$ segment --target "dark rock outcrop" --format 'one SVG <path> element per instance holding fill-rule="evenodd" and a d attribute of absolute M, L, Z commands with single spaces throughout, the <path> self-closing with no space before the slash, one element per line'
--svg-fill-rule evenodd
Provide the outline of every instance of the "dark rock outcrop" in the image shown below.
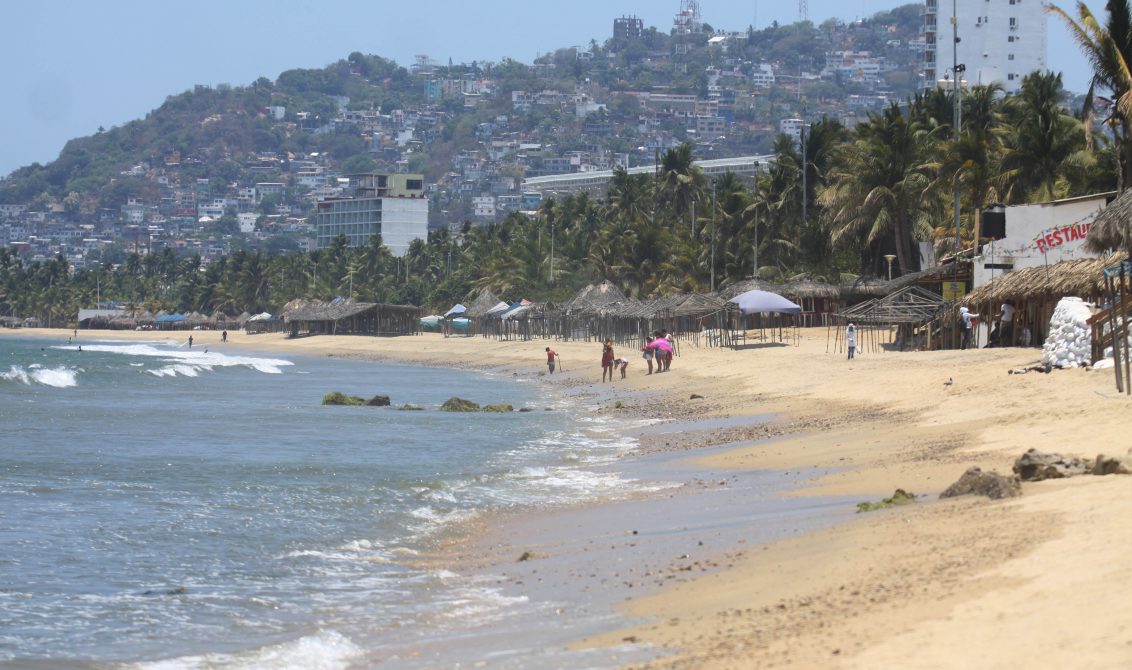
<path fill-rule="evenodd" d="M 1015 461 L 1012 468 L 1014 473 L 1023 481 L 1039 481 L 1050 479 L 1063 478 L 1087 473 L 1092 468 L 1092 464 L 1086 460 L 1054 453 L 1041 452 L 1036 449 L 1031 448 Z"/>
<path fill-rule="evenodd" d="M 385 395 L 376 395 L 371 398 L 365 402 L 366 405 L 371 406 L 390 406 L 390 400 L 389 396 Z"/>
<path fill-rule="evenodd" d="M 983 473 L 979 467 L 970 467 L 959 479 L 940 494 L 940 498 L 947 498 L 964 495 L 980 495 L 995 499 L 1021 496 L 1020 479 L 1016 476 L 1006 476 L 991 472 Z"/>
<path fill-rule="evenodd" d="M 480 411 L 480 405 L 476 403 L 457 397 L 452 397 L 443 403 L 440 408 L 441 411 L 452 412 L 471 412 Z"/>
<path fill-rule="evenodd" d="M 491 404 L 483 406 L 482 411 L 500 413 L 511 412 L 515 410 L 511 404 Z"/>

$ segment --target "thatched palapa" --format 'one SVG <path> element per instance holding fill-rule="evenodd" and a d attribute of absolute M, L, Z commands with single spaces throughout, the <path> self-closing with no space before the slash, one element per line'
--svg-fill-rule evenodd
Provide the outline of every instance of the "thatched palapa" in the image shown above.
<path fill-rule="evenodd" d="M 1096 217 L 1088 232 L 1083 246 L 1085 250 L 1094 253 L 1106 253 L 1113 250 L 1122 250 L 1126 253 L 1132 252 L 1132 189 L 1126 189 L 1106 206 Z"/>
<path fill-rule="evenodd" d="M 357 302 L 338 299 L 327 303 L 296 300 L 286 306 L 283 315 L 292 337 L 320 334 L 352 334 L 389 336 L 419 334 L 422 309 L 412 306 Z"/>
<path fill-rule="evenodd" d="M 1049 265 L 1037 266 L 1013 271 L 996 277 L 991 281 L 971 292 L 965 300 L 970 303 L 988 303 L 1019 302 L 1028 300 L 1043 299 L 1056 301 L 1062 297 L 1073 296 L 1088 300 L 1104 296 L 1105 289 L 1103 272 L 1107 268 L 1125 259 L 1126 255 L 1121 253 L 1102 258 L 1091 258 L 1071 260 Z"/>

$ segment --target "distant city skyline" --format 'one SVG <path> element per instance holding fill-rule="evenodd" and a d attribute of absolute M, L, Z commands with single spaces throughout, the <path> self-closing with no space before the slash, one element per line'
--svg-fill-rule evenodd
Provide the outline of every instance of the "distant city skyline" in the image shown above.
<path fill-rule="evenodd" d="M 412 3 L 332 1 L 316 3 L 282 0 L 271 2 L 200 0 L 184 6 L 138 0 L 104 2 L 12 3 L 5 7 L 6 37 L 0 44 L 0 88 L 7 104 L 0 106 L 0 174 L 5 175 L 23 165 L 53 161 L 68 140 L 143 117 L 167 98 L 200 84 L 247 85 L 262 75 L 274 80 L 282 71 L 297 68 L 320 68 L 357 51 L 383 56 L 407 67 L 419 53 L 441 62 L 499 61 L 508 57 L 526 63 L 554 49 L 605 41 L 611 34 L 614 17 L 636 15 L 648 26 L 669 30 L 680 0 L 575 0 L 569 4 L 506 0 L 472 3 L 428 0 Z M 701 19 L 716 29 L 735 31 L 797 21 L 798 2 L 700 0 Z M 1084 92 L 1091 70 L 1059 20 L 1050 17 L 1049 68 L 1062 72 L 1069 91 Z M 850 21 L 909 3 L 896 0 L 807 0 L 810 21 L 817 23 L 832 18 Z M 1085 4 L 1103 17 L 1103 1 L 1091 0 Z M 949 2 L 940 0 L 940 13 L 948 13 Z"/>

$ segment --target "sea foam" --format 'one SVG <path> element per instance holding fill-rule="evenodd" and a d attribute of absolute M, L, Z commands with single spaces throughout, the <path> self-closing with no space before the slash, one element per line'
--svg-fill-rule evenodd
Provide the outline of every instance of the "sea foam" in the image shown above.
<path fill-rule="evenodd" d="M 104 342 L 85 345 L 83 351 L 108 353 L 141 358 L 159 359 L 166 365 L 146 370 L 150 374 L 160 377 L 174 377 L 179 376 L 192 377 L 221 368 L 232 367 L 244 367 L 268 374 L 281 374 L 283 367 L 294 365 L 291 361 L 283 359 L 266 358 L 244 355 L 231 355 L 202 348 L 195 349 L 167 348 L 148 343 L 124 343 Z"/>
<path fill-rule="evenodd" d="M 8 372 L 0 372 L 0 380 L 20 382 L 26 385 L 38 384 L 58 388 L 73 387 L 77 385 L 77 369 L 61 366 L 50 368 L 45 368 L 37 365 L 33 365 L 26 368 L 12 365 Z"/>
<path fill-rule="evenodd" d="M 208 654 L 196 656 L 187 656 L 159 661 L 135 664 L 131 667 L 137 670 L 251 670 L 261 668 L 271 668 L 279 670 L 339 670 L 349 667 L 363 655 L 363 650 L 346 636 L 334 631 L 322 631 L 298 639 L 253 650 L 234 654 Z"/>

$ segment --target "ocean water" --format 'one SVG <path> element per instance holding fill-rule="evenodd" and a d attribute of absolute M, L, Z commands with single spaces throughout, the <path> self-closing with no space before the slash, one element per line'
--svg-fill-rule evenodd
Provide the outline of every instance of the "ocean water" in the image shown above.
<path fill-rule="evenodd" d="M 498 510 L 547 508 L 601 496 L 625 496 L 659 484 L 630 480 L 609 466 L 634 445 L 621 432 L 529 381 L 465 372 L 323 357 L 309 357 L 82 338 L 82 350 L 64 342 L 3 337 L 0 348 L 0 667 L 65 668 L 361 668 L 378 666 L 385 653 L 408 640 L 460 640 L 490 622 L 534 616 L 542 605 L 504 594 L 487 580 L 467 582 L 413 560 L 436 549 L 469 519 Z M 394 404 L 415 403 L 426 410 L 320 406 L 322 394 L 334 390 L 357 395 L 388 394 Z M 524 414 L 448 414 L 435 409 L 449 396 L 535 408 Z"/>

